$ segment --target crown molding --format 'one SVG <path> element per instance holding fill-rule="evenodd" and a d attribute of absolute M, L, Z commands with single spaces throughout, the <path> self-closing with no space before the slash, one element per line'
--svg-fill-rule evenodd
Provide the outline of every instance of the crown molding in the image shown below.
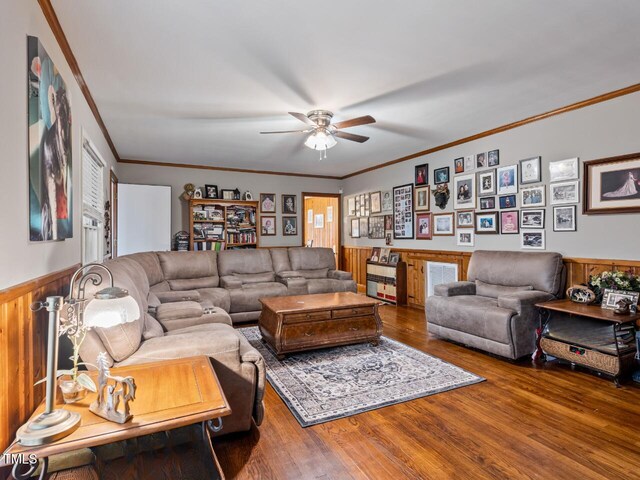
<path fill-rule="evenodd" d="M 87 84 L 83 76 L 78 63 L 73 53 L 50 0 L 38 0 L 39 5 L 58 43 L 69 66 L 79 86 L 112 153 L 117 161 L 121 161 L 119 155 L 101 116 Z"/>
<path fill-rule="evenodd" d="M 233 172 L 259 174 L 266 175 L 291 176 L 310 178 L 329 179 L 338 180 L 342 177 L 336 176 L 310 174 L 290 172 L 266 171 L 261 170 L 226 167 L 220 167 L 207 165 L 172 163 L 166 162 L 150 161 L 131 159 L 120 159 L 119 162 L 126 164 L 135 164 L 149 166 L 158 166 L 180 168 L 186 168 L 208 170 Z"/>
<path fill-rule="evenodd" d="M 489 130 L 434 147 L 405 156 L 354 172 L 341 177 L 342 180 L 396 164 L 473 141 L 482 138 L 520 127 L 535 122 L 554 116 L 569 112 L 610 100 L 626 95 L 640 91 L 640 83 L 613 91 L 582 101 L 565 106 L 540 114 L 536 115 Z"/>

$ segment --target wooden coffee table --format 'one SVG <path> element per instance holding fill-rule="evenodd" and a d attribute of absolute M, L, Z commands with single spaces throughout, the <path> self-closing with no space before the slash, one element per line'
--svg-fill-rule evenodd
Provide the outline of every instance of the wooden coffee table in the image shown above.
<path fill-rule="evenodd" d="M 285 354 L 347 344 L 370 342 L 377 346 L 382 332 L 382 324 L 378 311 L 379 301 L 365 296 L 349 292 L 265 298 L 259 300 L 263 307 L 259 322 L 259 327 L 263 339 L 273 350 L 280 359 L 284 358 Z"/>

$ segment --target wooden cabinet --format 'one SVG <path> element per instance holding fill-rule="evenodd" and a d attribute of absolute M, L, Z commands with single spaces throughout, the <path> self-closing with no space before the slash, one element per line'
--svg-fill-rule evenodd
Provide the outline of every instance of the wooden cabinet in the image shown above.
<path fill-rule="evenodd" d="M 366 262 L 366 295 L 394 305 L 405 305 L 407 301 L 406 272 L 406 263 L 401 261 L 394 265 L 369 261 Z"/>
<path fill-rule="evenodd" d="M 408 305 L 417 308 L 423 308 L 425 304 L 425 274 L 424 276 L 425 261 L 409 255 L 407 258 L 407 301 Z"/>
<path fill-rule="evenodd" d="M 190 227 L 190 250 L 218 250 L 244 248 L 256 248 L 259 240 L 258 215 L 258 201 L 225 200 L 217 199 L 191 199 L 189 203 Z"/>

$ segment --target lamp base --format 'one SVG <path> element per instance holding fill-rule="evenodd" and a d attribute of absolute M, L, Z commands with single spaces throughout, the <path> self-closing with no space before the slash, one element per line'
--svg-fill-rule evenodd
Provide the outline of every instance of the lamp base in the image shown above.
<path fill-rule="evenodd" d="M 58 409 L 48 413 L 43 413 L 34 419 L 20 427 L 16 435 L 19 444 L 25 446 L 37 446 L 53 442 L 70 434 L 76 430 L 80 425 L 81 417 L 78 413 L 70 412 L 63 409 Z"/>

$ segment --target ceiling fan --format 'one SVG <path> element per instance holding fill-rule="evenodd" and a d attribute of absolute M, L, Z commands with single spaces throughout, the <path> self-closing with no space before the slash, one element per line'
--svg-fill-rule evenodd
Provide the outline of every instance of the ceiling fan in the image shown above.
<path fill-rule="evenodd" d="M 355 118 L 331 124 L 331 120 L 333 116 L 332 112 L 325 110 L 313 110 L 306 115 L 295 112 L 287 112 L 292 116 L 310 126 L 311 127 L 303 130 L 276 131 L 260 132 L 262 134 L 297 133 L 310 133 L 304 144 L 308 147 L 321 152 L 321 160 L 323 152 L 326 159 L 326 151 L 337 144 L 336 137 L 360 143 L 366 142 L 370 137 L 344 132 L 340 130 L 343 129 L 361 125 L 371 124 L 377 122 L 374 118 L 368 115 Z"/>

